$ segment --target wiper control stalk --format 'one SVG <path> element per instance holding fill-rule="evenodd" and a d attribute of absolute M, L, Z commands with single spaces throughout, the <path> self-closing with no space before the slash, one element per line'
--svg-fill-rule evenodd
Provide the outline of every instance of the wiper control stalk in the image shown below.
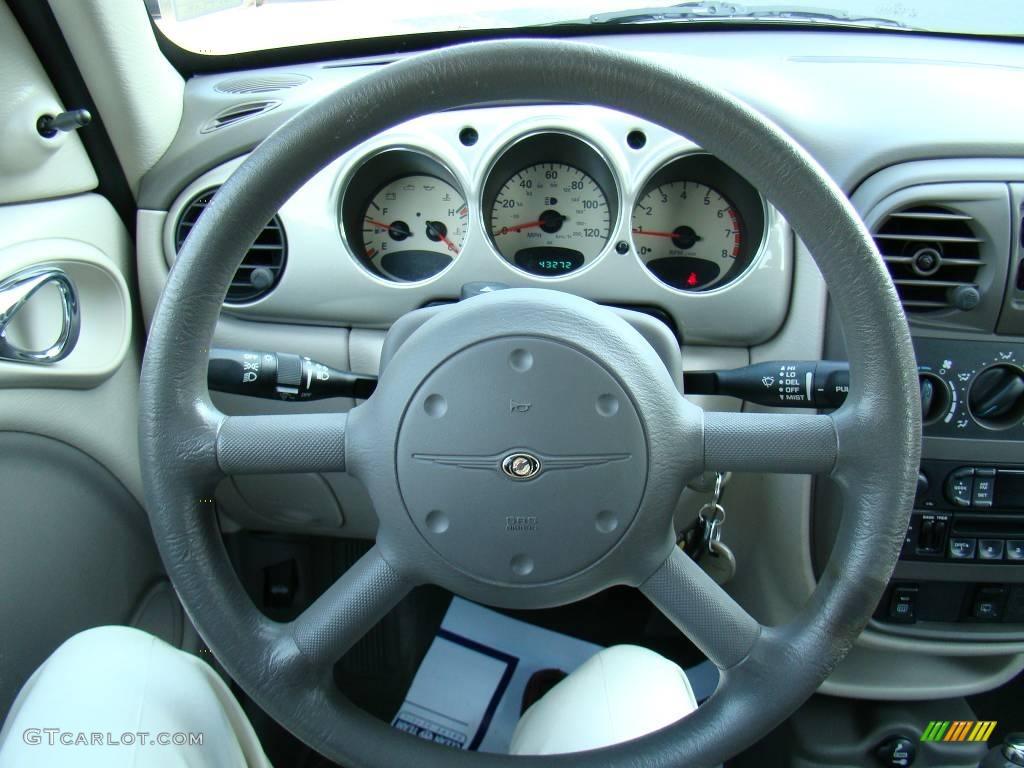
<path fill-rule="evenodd" d="M 725 371 L 684 372 L 684 392 L 688 395 L 696 394 L 729 396 L 766 406 L 826 409 L 837 408 L 845 401 L 849 388 L 849 364 L 841 361 L 771 361 Z"/>

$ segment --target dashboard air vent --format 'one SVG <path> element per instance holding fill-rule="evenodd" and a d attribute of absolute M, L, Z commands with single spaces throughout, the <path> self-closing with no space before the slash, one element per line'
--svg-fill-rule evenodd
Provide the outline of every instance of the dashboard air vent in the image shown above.
<path fill-rule="evenodd" d="M 310 77 L 300 74 L 280 74 L 270 75 L 233 78 L 216 83 L 215 89 L 221 93 L 234 94 L 255 94 L 268 93 L 293 88 L 301 85 L 308 81 Z"/>
<path fill-rule="evenodd" d="M 980 298 L 977 282 L 978 273 L 983 264 L 980 255 L 981 240 L 976 234 L 971 216 L 940 206 L 916 206 L 900 209 L 889 214 L 879 225 L 874 235 L 875 242 L 887 265 L 904 307 L 908 312 L 925 313 L 954 309 L 968 310 L 976 306 Z"/>
<path fill-rule="evenodd" d="M 279 216 L 275 216 L 261 232 L 245 256 L 228 289 L 225 303 L 236 304 L 252 302 L 269 294 L 281 279 L 286 264 L 287 246 L 284 229 Z M 205 208 L 210 204 L 216 188 L 201 193 L 193 198 L 179 216 L 175 229 L 175 250 L 179 251 L 186 238 Z"/>
<path fill-rule="evenodd" d="M 257 115 L 270 111 L 279 105 L 280 101 L 255 101 L 228 107 L 217 114 L 203 126 L 200 133 L 208 133 Z"/>

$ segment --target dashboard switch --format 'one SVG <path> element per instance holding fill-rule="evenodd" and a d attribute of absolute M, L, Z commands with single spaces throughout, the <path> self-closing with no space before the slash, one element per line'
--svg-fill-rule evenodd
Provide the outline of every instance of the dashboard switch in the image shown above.
<path fill-rule="evenodd" d="M 949 556 L 953 559 L 973 559 L 977 548 L 977 540 L 973 538 L 951 537 L 949 543 Z"/>
<path fill-rule="evenodd" d="M 982 560 L 1002 560 L 1005 548 L 1005 544 L 1004 540 L 998 539 L 981 539 L 978 543 L 978 558 Z"/>
<path fill-rule="evenodd" d="M 1006 552 L 1005 550 L 1006 559 L 1017 561 L 1024 561 L 1024 540 L 1017 539 L 1019 540 L 1008 540 L 1006 543 Z"/>
<path fill-rule="evenodd" d="M 875 756 L 879 763 L 887 768 L 909 768 L 913 763 L 916 757 L 916 747 L 913 740 L 899 736 L 892 736 L 883 741 L 875 750 Z"/>
<path fill-rule="evenodd" d="M 1007 589 L 1003 585 L 993 587 L 982 587 L 977 591 L 972 608 L 972 616 L 976 619 L 991 621 L 997 621 L 1003 618 L 1007 597 Z"/>
<path fill-rule="evenodd" d="M 972 506 L 979 507 L 989 508 L 993 506 L 996 472 L 994 469 L 975 469 L 974 483 L 972 495 Z"/>
<path fill-rule="evenodd" d="M 947 480 L 946 487 L 946 494 L 949 501 L 955 505 L 965 507 L 971 506 L 974 486 L 974 468 L 961 468 L 952 473 Z"/>
<path fill-rule="evenodd" d="M 918 586 L 900 586 L 893 589 L 889 609 L 889 619 L 894 622 L 911 623 L 915 621 L 916 615 L 916 605 L 918 590 Z"/>

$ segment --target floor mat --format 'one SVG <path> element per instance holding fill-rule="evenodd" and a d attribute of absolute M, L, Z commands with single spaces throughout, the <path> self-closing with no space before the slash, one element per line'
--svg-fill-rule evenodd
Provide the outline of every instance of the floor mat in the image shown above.
<path fill-rule="evenodd" d="M 506 753 L 520 713 L 523 693 L 529 679 L 537 671 L 554 668 L 570 673 L 599 650 L 601 646 L 523 622 L 458 598 L 454 598 L 430 647 L 391 725 L 419 737 L 462 749 Z M 705 662 L 687 671 L 699 701 L 707 697 L 717 684 L 717 669 Z"/>

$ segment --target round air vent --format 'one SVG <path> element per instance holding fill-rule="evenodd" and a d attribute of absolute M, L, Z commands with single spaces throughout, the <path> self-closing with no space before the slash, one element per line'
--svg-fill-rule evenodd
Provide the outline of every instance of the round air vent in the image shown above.
<path fill-rule="evenodd" d="M 308 81 L 310 77 L 299 74 L 278 74 L 272 75 L 242 77 L 234 78 L 222 81 L 216 84 L 215 89 L 221 93 L 236 94 L 256 94 L 273 92 L 293 88 L 301 85 Z"/>
<path fill-rule="evenodd" d="M 275 215 L 258 236 L 246 254 L 228 289 L 225 303 L 234 304 L 249 303 L 268 295 L 281 279 L 286 264 L 287 246 L 284 228 L 279 217 Z M 205 191 L 194 197 L 183 210 L 178 219 L 175 230 L 175 250 L 179 251 L 186 238 L 199 217 L 212 200 L 216 188 Z"/>
<path fill-rule="evenodd" d="M 920 313 L 954 310 L 966 311 L 975 307 L 980 299 L 977 277 L 983 264 L 980 254 L 981 239 L 975 233 L 971 216 L 940 206 L 914 206 L 891 212 L 881 223 L 874 235 L 875 242 L 887 265 L 904 307 L 909 312 Z"/>

